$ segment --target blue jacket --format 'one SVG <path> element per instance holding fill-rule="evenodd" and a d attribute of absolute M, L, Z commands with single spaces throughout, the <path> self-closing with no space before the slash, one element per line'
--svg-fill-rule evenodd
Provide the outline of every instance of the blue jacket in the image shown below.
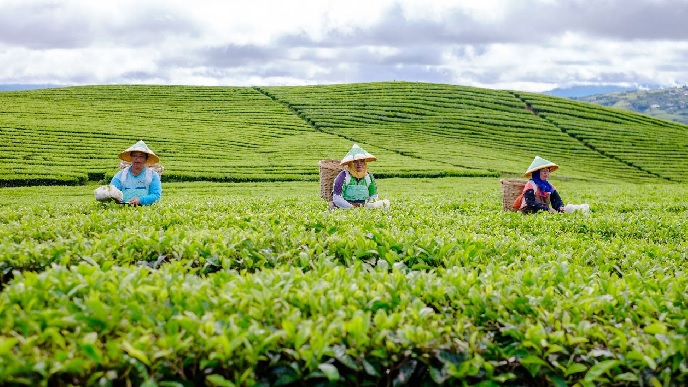
<path fill-rule="evenodd" d="M 139 175 L 134 176 L 131 172 L 131 166 L 119 171 L 112 179 L 110 183 L 122 191 L 123 195 L 123 202 L 127 202 L 135 197 L 139 197 L 141 205 L 150 205 L 160 200 L 162 192 L 160 177 L 157 172 L 145 166 Z M 124 173 L 126 181 L 122 182 L 122 176 Z"/>

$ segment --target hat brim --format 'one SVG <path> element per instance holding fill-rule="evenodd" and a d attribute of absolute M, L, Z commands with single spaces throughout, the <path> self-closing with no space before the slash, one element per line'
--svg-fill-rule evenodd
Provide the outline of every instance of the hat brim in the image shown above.
<path fill-rule="evenodd" d="M 143 150 L 138 149 L 136 150 L 125 150 L 119 154 L 119 159 L 131 163 L 131 152 L 139 152 L 144 153 L 148 155 L 148 157 L 144 165 L 149 166 L 159 163 L 160 160 L 159 157 L 152 152 L 147 152 Z"/>
<path fill-rule="evenodd" d="M 374 156 L 370 155 L 367 156 L 363 155 L 357 155 L 353 157 L 345 157 L 345 158 L 341 160 L 340 165 L 344 166 L 356 160 L 363 160 L 367 162 L 377 161 L 376 160 L 378 159 Z"/>
<path fill-rule="evenodd" d="M 532 173 L 538 170 L 545 168 L 550 168 L 550 172 L 554 172 L 558 169 L 558 165 L 554 164 L 556 163 L 550 163 L 532 168 L 526 171 L 523 175 L 523 177 L 527 177 L 528 178 L 532 177 Z"/>

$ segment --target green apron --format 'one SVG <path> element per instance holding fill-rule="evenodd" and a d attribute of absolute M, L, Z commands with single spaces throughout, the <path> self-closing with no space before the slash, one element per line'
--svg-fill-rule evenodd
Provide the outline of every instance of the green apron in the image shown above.
<path fill-rule="evenodd" d="M 357 183 L 355 178 L 352 178 L 350 183 L 343 188 L 342 196 L 346 201 L 362 202 L 366 200 L 370 197 L 369 188 L 366 184 L 366 179 L 361 179 L 360 184 Z"/>

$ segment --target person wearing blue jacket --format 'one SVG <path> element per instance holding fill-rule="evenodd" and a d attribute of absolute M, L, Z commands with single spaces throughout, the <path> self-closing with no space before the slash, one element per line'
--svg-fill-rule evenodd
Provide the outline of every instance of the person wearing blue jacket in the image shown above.
<path fill-rule="evenodd" d="M 112 179 L 110 184 L 121 190 L 123 195 L 122 202 L 135 206 L 142 205 L 150 205 L 160 200 L 162 192 L 161 182 L 160 177 L 157 172 L 149 166 L 159 163 L 159 158 L 143 141 L 139 141 L 119 154 L 119 158 L 124 161 L 131 163 L 131 165 L 119 171 Z"/>

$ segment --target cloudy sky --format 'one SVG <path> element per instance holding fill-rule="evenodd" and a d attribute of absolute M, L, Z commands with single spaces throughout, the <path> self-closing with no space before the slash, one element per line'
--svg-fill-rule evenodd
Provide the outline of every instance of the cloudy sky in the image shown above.
<path fill-rule="evenodd" d="M 528 91 L 543 91 L 577 85 L 606 84 L 624 86 L 644 85 L 681 86 L 688 82 L 688 0 L 248 0 L 0 0 L 0 84 L 163 84 L 257 86 L 347 83 L 397 80 L 442 83 Z"/>

